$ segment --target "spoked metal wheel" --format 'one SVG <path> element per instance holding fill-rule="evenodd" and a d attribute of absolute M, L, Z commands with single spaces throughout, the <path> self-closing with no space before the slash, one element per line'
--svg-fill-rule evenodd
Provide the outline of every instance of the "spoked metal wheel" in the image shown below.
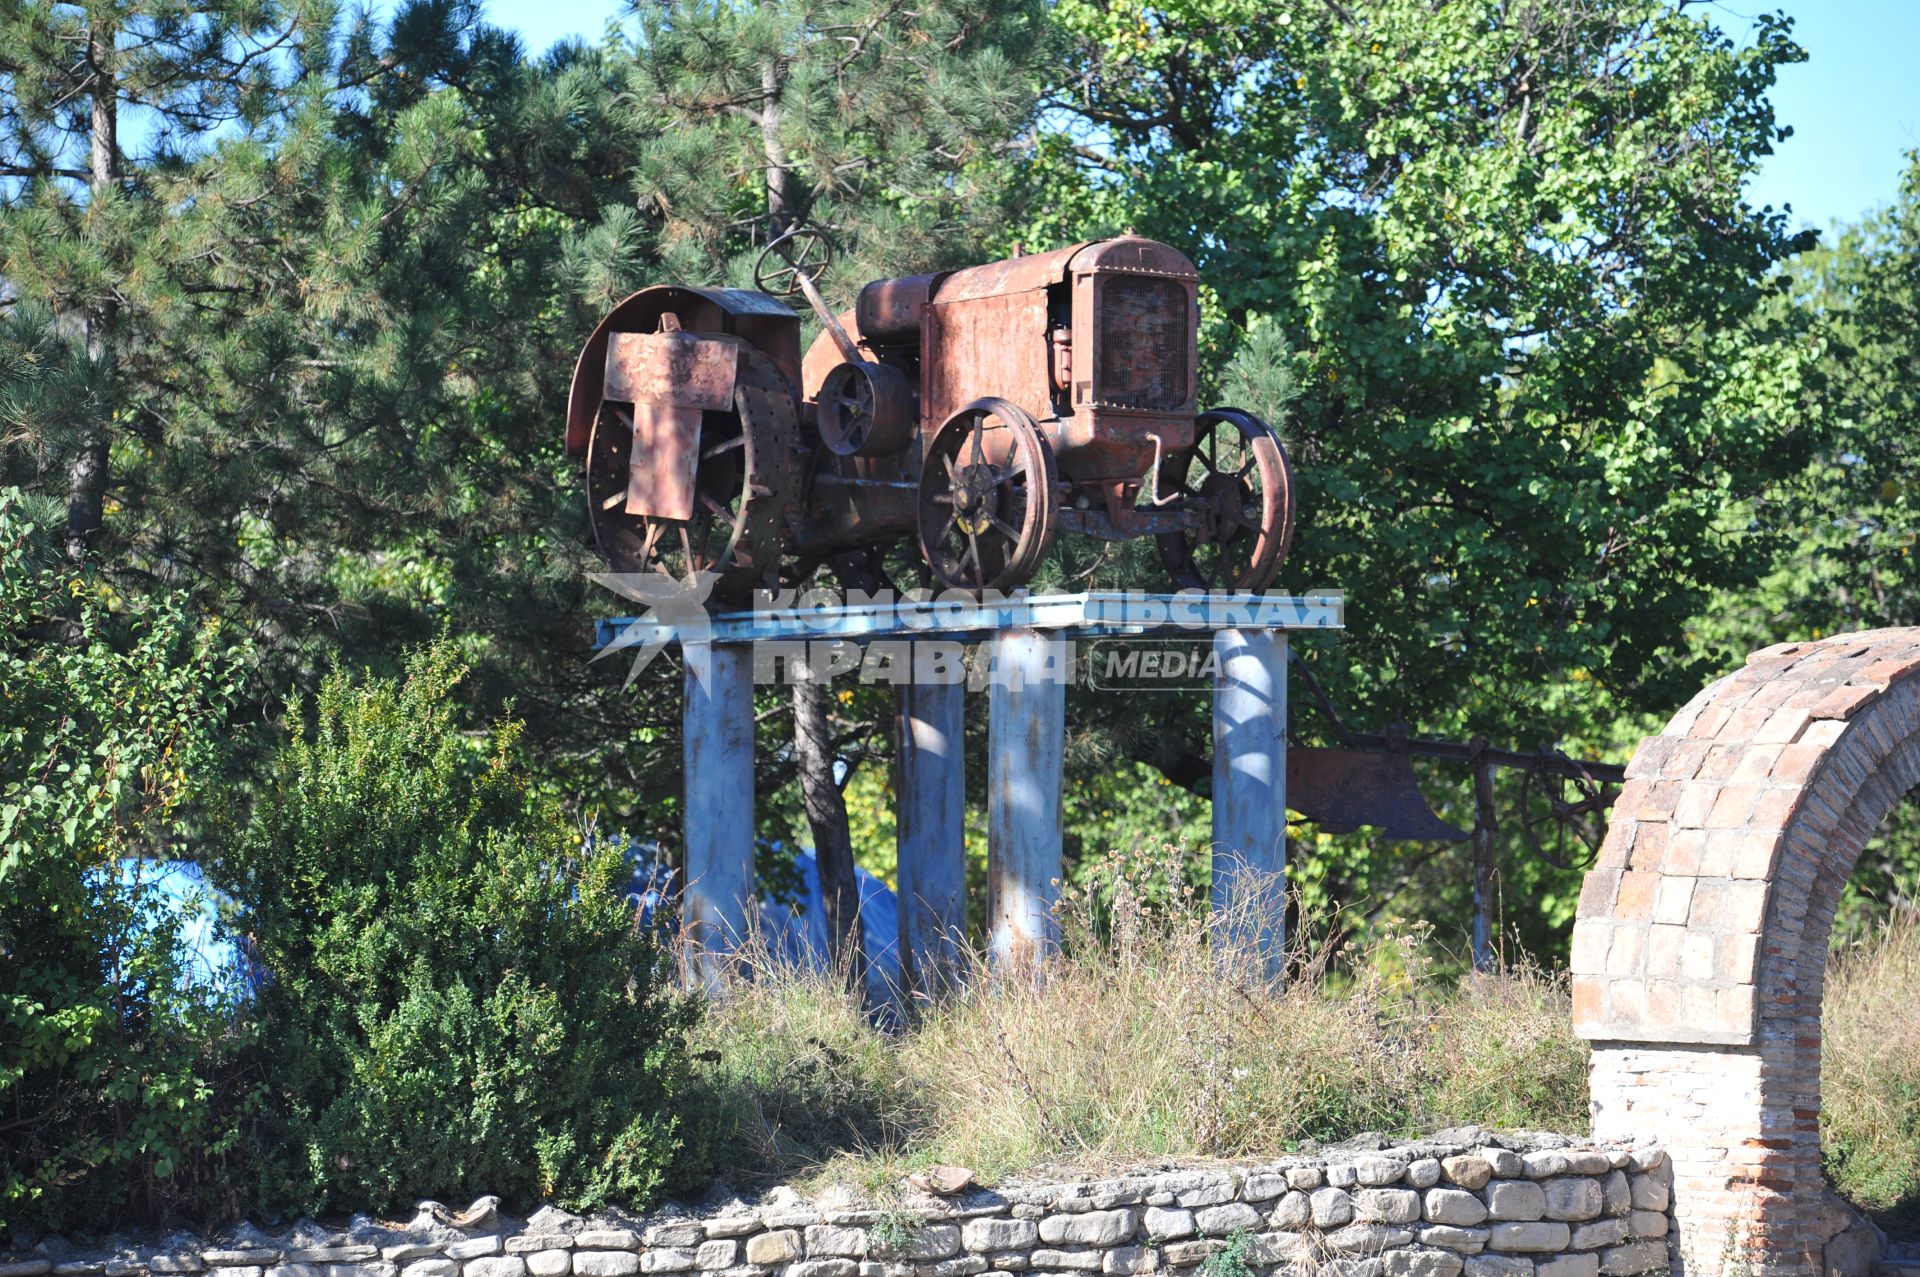
<path fill-rule="evenodd" d="M 740 351 L 733 411 L 703 413 L 693 474 L 693 509 L 685 520 L 626 512 L 630 464 L 653 460 L 633 457 L 634 419 L 631 405 L 603 401 L 588 444 L 586 471 L 590 521 L 598 548 L 613 571 L 627 573 L 655 572 L 690 581 L 699 573 L 715 573 L 714 598 L 729 600 L 744 598 L 756 584 L 777 582 L 781 566 L 777 519 L 784 493 L 794 484 L 797 420 L 790 393 L 771 364 L 748 347 Z"/>
<path fill-rule="evenodd" d="M 971 591 L 1010 590 L 1028 582 L 1044 556 L 1057 526 L 1056 468 L 1052 452 L 1029 413 L 999 398 L 983 398 L 958 411 L 937 431 L 923 464 L 917 494 L 917 518 L 921 550 L 936 580 L 946 587 Z"/>
<path fill-rule="evenodd" d="M 1294 504 L 1291 470 L 1279 438 L 1263 420 L 1236 409 L 1208 410 L 1196 419 L 1195 444 L 1189 451 L 1163 459 L 1159 480 L 1160 492 L 1183 495 L 1182 509 L 1200 513 L 1200 525 L 1157 536 L 1162 561 L 1181 589 L 1265 590 L 1284 560 L 1293 532 Z"/>

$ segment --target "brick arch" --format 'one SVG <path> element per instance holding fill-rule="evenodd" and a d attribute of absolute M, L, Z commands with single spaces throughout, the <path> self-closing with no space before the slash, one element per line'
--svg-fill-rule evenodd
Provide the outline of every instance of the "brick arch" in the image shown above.
<path fill-rule="evenodd" d="M 1888 629 L 1768 648 L 1701 692 L 1657 735 L 1642 741 L 1629 766 L 1598 861 L 1584 881 L 1573 942 L 1575 1028 L 1590 1043 L 1594 1135 L 1660 1137 L 1673 1155 L 1678 1258 L 1688 1273 L 1820 1274 L 1832 1216 L 1826 1209 L 1819 1150 L 1820 1013 L 1828 938 L 1842 888 L 1868 838 L 1895 804 L 1920 783 L 1920 629 Z"/>

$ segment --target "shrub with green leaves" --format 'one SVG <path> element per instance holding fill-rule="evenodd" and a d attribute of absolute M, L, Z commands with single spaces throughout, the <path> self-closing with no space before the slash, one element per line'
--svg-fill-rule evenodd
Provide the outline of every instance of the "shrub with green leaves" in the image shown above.
<path fill-rule="evenodd" d="M 517 724 L 467 731 L 452 693 L 466 670 L 444 640 L 411 656 L 403 680 L 328 678 L 310 712 L 294 712 L 290 738 L 223 865 L 263 975 L 260 1001 L 272 1113 L 259 1139 L 266 1200 L 272 1206 L 310 1211 L 396 1208 L 418 1197 L 497 1193 L 522 1204 L 548 1196 L 580 1209 L 655 1196 L 679 1142 L 669 1103 L 684 1072 L 684 1033 L 695 1011 L 670 993 L 663 950 L 615 889 L 626 871 L 621 853 L 570 828 L 555 803 L 532 788 L 517 758 Z"/>
<path fill-rule="evenodd" d="M 190 800 L 220 766 L 218 740 L 237 680 L 238 658 L 213 627 L 195 625 L 172 600 L 139 606 L 111 594 L 89 573 L 60 561 L 44 532 L 58 516 L 0 489 L 0 1232 L 40 1227 L 86 1230 L 183 1206 L 216 1190 L 208 1167 L 233 1141 L 237 1127 L 214 1079 L 234 1044 L 229 1006 L 220 991 L 194 976 L 181 935 L 182 903 L 159 863 L 179 855 Z"/>

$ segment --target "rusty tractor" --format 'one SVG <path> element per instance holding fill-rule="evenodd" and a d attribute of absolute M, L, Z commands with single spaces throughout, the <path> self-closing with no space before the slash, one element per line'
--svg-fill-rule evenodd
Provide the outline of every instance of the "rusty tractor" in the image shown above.
<path fill-rule="evenodd" d="M 818 567 L 913 538 L 932 584 L 969 591 L 1008 591 L 1028 582 L 1061 529 L 1111 541 L 1155 536 L 1162 561 L 1180 588 L 1264 590 L 1288 550 L 1294 512 L 1290 468 L 1279 438 L 1263 420 L 1231 408 L 1197 412 L 1197 272 L 1180 251 L 1133 234 L 948 272 L 869 282 L 852 309 L 835 315 L 816 286 L 833 253 L 824 234 L 806 227 L 770 243 L 755 265 L 755 291 L 663 285 L 627 297 L 593 331 L 575 365 L 568 407 L 567 448 L 584 459 L 591 528 L 601 553 L 616 572 L 715 573 L 718 599 L 803 579 Z M 803 357 L 799 317 L 782 299 L 804 295 L 823 328 Z"/>

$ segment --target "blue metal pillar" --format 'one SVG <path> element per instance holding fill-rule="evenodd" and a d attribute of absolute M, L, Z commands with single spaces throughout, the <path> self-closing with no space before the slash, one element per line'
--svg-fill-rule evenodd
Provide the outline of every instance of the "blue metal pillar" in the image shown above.
<path fill-rule="evenodd" d="M 1258 955 L 1268 977 L 1278 975 L 1284 959 L 1285 939 L 1286 802 L 1287 638 L 1280 631 L 1223 629 L 1213 639 L 1217 667 L 1214 705 L 1212 823 L 1212 908 L 1225 925 L 1226 939 Z"/>
<path fill-rule="evenodd" d="M 998 971 L 1031 975 L 1057 944 L 1057 922 L 1054 913 L 1062 870 L 1061 777 L 1065 690 L 1070 644 L 1028 629 L 1011 629 L 990 639 L 988 800 L 989 956 Z"/>
<path fill-rule="evenodd" d="M 900 956 L 904 991 L 909 994 L 935 998 L 955 988 L 964 973 L 962 965 L 966 935 L 966 868 L 964 838 L 965 803 L 963 742 L 965 685 L 959 681 L 948 683 L 907 683 L 898 689 L 898 734 L 900 777 L 897 812 L 897 876 Z"/>
<path fill-rule="evenodd" d="M 716 991 L 730 970 L 731 956 L 746 938 L 754 885 L 754 759 L 753 666 L 750 645 L 730 643 L 687 647 L 683 713 L 683 813 L 687 879 L 683 896 L 684 983 L 689 987 Z"/>

